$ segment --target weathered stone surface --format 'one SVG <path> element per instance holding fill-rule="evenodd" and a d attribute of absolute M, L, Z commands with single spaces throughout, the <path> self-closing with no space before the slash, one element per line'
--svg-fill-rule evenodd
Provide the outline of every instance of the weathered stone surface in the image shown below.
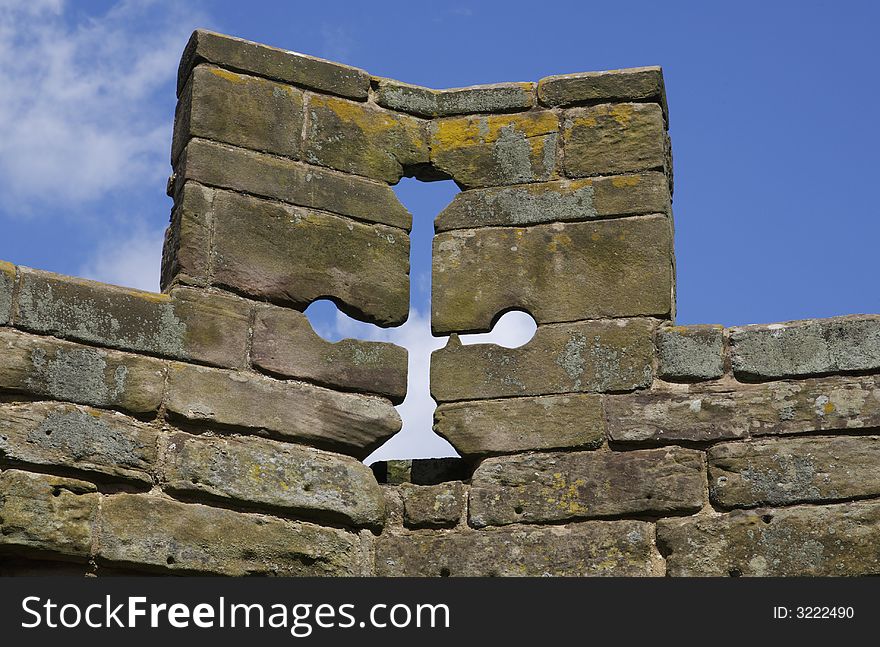
<path fill-rule="evenodd" d="M 255 514 L 246 514 L 195 504 L 185 504 L 149 495 L 121 494 L 105 497 L 102 502 L 98 556 L 99 560 L 121 565 L 149 566 L 166 570 L 226 575 L 333 576 L 358 574 L 359 547 L 356 536 L 347 532 L 306 523 L 285 521 Z"/>
<path fill-rule="evenodd" d="M 92 281 L 21 268 L 19 307 L 16 319 L 16 324 L 27 330 L 126 350 L 130 350 L 230 367 L 241 367 L 245 365 L 250 312 L 250 305 L 239 299 L 182 289 L 168 295 L 112 286 Z"/>
<path fill-rule="evenodd" d="M 182 92 L 192 68 L 200 62 L 205 61 L 230 69 L 237 70 L 342 96 L 363 100 L 367 98 L 371 77 L 365 72 L 357 68 L 216 33 L 201 29 L 193 32 L 183 54 L 178 73 L 178 95 Z"/>
<path fill-rule="evenodd" d="M 486 459 L 475 471 L 470 492 L 470 524 L 476 527 L 517 523 L 538 523 L 574 519 L 597 518 L 630 514 L 663 515 L 698 512 L 704 504 L 705 480 L 703 454 L 694 450 L 672 447 L 628 452 L 587 452 L 534 454 Z"/>
<path fill-rule="evenodd" d="M 712 325 L 696 325 L 694 326 L 677 326 L 658 329 L 656 339 L 659 364 L 658 374 L 661 378 L 669 380 L 694 381 L 714 379 L 723 375 L 723 327 Z"/>
<path fill-rule="evenodd" d="M 13 289 L 15 281 L 15 266 L 4 261 L 0 261 L 0 325 L 5 325 L 10 321 L 12 302 Z"/>
<path fill-rule="evenodd" d="M 626 442 L 687 441 L 697 442 L 765 435 L 868 428 L 880 426 L 880 376 L 847 378 L 839 377 L 738 386 L 734 391 L 727 386 L 715 391 L 705 390 L 677 393 L 658 391 L 605 397 L 605 406 L 610 436 L 613 440 Z"/>
<path fill-rule="evenodd" d="M 304 380 L 327 386 L 383 395 L 399 405 L 406 396 L 408 352 L 405 348 L 389 343 L 345 339 L 335 343 L 327 342 L 315 333 L 305 314 L 285 308 L 266 307 L 258 310 L 254 326 L 251 358 L 254 365 L 273 374 Z"/>
<path fill-rule="evenodd" d="M 164 292 L 175 282 L 205 287 L 209 282 L 212 224 L 212 207 L 214 191 L 195 182 L 186 182 L 178 194 L 175 207 L 171 216 L 171 222 L 165 233 L 162 260 L 161 288 Z"/>
<path fill-rule="evenodd" d="M 438 528 L 455 526 L 461 520 L 464 508 L 465 498 L 465 491 L 461 481 L 455 481 L 435 485 L 423 486 L 408 484 L 401 485 L 399 489 L 402 497 L 404 509 L 404 524 L 409 528 Z"/>
<path fill-rule="evenodd" d="M 417 459 L 378 461 L 371 464 L 371 468 L 380 484 L 398 485 L 404 483 L 411 483 L 415 485 L 436 485 L 450 481 L 469 480 L 475 467 L 474 461 L 455 457 L 443 458 Z"/>
<path fill-rule="evenodd" d="M 165 377 L 164 364 L 155 359 L 112 351 L 106 351 L 59 340 L 37 337 L 10 330 L 0 330 L 0 389 L 94 406 L 118 408 L 135 413 L 149 413 L 157 410 L 161 402 Z"/>
<path fill-rule="evenodd" d="M 31 403 L 18 405 L 0 404 L 0 458 L 13 462 L 69 468 L 152 484 L 151 473 L 157 460 L 157 433 L 148 427 L 119 413 L 102 411 L 74 405 L 57 403 Z"/>
<path fill-rule="evenodd" d="M 190 179 L 210 186 L 224 188 L 279 200 L 299 206 L 324 210 L 361 220 L 385 224 L 410 231 L 412 221 L 411 216 L 387 184 L 345 174 L 205 140 L 194 138 L 188 144 L 178 161 L 175 171 L 175 188 Z"/>
<path fill-rule="evenodd" d="M 571 394 L 531 398 L 509 398 L 442 404 L 435 412 L 434 431 L 450 442 L 461 456 L 476 456 L 513 453 L 525 451 L 570 448 L 592 449 L 601 446 L 605 439 L 605 423 L 600 396 Z"/>
<path fill-rule="evenodd" d="M 436 168 L 450 176 L 462 187 L 478 187 L 544 181 L 555 177 L 557 136 L 559 127 L 558 118 L 554 112 L 541 111 L 518 114 L 454 117 L 434 121 L 431 125 L 431 161 Z"/>
<path fill-rule="evenodd" d="M 175 120 L 171 159 L 173 164 L 191 137 L 200 137 L 279 155 L 295 158 L 299 156 L 304 117 L 302 92 L 290 86 L 208 65 L 199 65 L 194 69 L 178 103 Z"/>
<path fill-rule="evenodd" d="M 530 313 L 539 324 L 608 317 L 647 316 L 668 317 L 672 311 L 673 265 L 672 231 L 670 220 L 664 215 L 589 222 L 546 224 L 523 228 L 495 228 L 459 230 L 438 234 L 433 241 L 432 327 L 436 334 L 455 332 L 484 332 L 490 330 L 497 315 L 510 308 L 520 308 Z"/>
<path fill-rule="evenodd" d="M 408 166 L 427 163 L 429 159 L 427 123 L 413 117 L 384 110 L 375 106 L 322 95 L 309 95 L 308 103 L 309 119 L 304 145 L 303 158 L 309 162 L 391 183 L 399 181 Z"/>
<path fill-rule="evenodd" d="M 340 308 L 352 316 L 385 326 L 402 324 L 409 313 L 409 236 L 402 230 L 378 224 L 365 224 L 330 214 L 307 210 L 225 191 L 218 191 L 214 199 L 215 243 L 214 282 L 246 294 L 303 308 L 315 299 L 330 296 L 339 300 Z"/>
<path fill-rule="evenodd" d="M 590 521 L 582 523 L 544 528 L 523 526 L 480 531 L 414 532 L 403 535 L 382 535 L 376 541 L 376 568 L 378 576 L 662 576 L 664 572 L 663 562 L 653 545 L 653 525 L 638 521 Z"/>
<path fill-rule="evenodd" d="M 435 218 L 435 232 L 486 226 L 524 226 L 543 223 L 573 221 L 616 215 L 641 215 L 653 213 L 667 213 L 671 210 L 668 182 L 662 173 L 651 172 L 643 174 L 569 180 L 472 190 L 458 193 L 450 204 Z"/>
<path fill-rule="evenodd" d="M 207 437 L 176 433 L 168 438 L 165 467 L 166 486 L 176 492 L 192 494 L 201 493 L 230 500 L 268 506 L 308 519 L 326 520 L 360 526 L 381 527 L 384 515 L 384 499 L 380 488 L 369 468 L 352 458 L 286 443 L 252 437 Z"/>
<path fill-rule="evenodd" d="M 230 427 L 266 431 L 284 438 L 363 458 L 401 429 L 401 419 L 389 401 L 380 397 L 338 392 L 300 382 L 283 382 L 251 374 L 231 372 L 183 364 L 172 364 L 169 370 L 167 411 L 194 422 L 206 422 Z"/>
<path fill-rule="evenodd" d="M 660 106 L 652 103 L 623 103 L 619 104 L 607 104 L 569 110 L 563 123 L 564 170 L 567 176 L 572 177 L 633 172 L 667 168 L 667 147 L 664 121 Z"/>
<path fill-rule="evenodd" d="M 847 503 L 834 505 L 736 511 L 731 514 L 660 520 L 657 526 L 657 542 L 667 559 L 668 574 L 672 576 L 704 577 L 709 576 L 851 576 L 880 574 L 880 503 Z"/>
<path fill-rule="evenodd" d="M 98 507 L 98 495 L 93 484 L 77 480 L 15 470 L 7 470 L 0 473 L 0 551 L 43 551 L 72 558 L 86 558 L 90 555 L 92 538 L 92 523 Z"/>
<path fill-rule="evenodd" d="M 612 321 L 594 321 L 545 326 L 539 326 L 533 338 L 520 348 L 510 349 L 492 344 L 461 345 L 456 337 L 451 337 L 447 346 L 431 353 L 431 393 L 438 403 L 460 400 L 468 400 L 578 392 L 626 391 L 650 385 L 652 377 L 653 321 L 644 319 L 621 320 Z"/>
<path fill-rule="evenodd" d="M 478 113 L 519 111 L 531 108 L 535 103 L 535 83 L 505 83 L 438 90 L 412 85 L 389 79 L 377 79 L 376 100 L 378 104 L 384 107 L 424 117 L 440 117 Z"/>
<path fill-rule="evenodd" d="M 772 379 L 791 376 L 880 369 L 880 315 L 856 315 L 827 319 L 807 320 L 775 324 L 737 327 L 729 329 L 732 364 L 736 376 L 748 379 Z"/>
<path fill-rule="evenodd" d="M 710 495 L 714 503 L 727 508 L 766 505 L 784 505 L 801 502 L 819 502 L 880 495 L 880 472 L 876 469 L 880 461 L 880 436 L 839 436 L 835 437 L 782 438 L 732 443 L 722 443 L 711 448 L 708 453 Z"/>
<path fill-rule="evenodd" d="M 630 101 L 655 101 L 661 105 L 666 113 L 666 100 L 662 69 L 657 66 L 650 66 L 608 71 L 590 72 L 551 76 L 541 79 L 538 84 L 538 99 L 544 105 L 555 107 L 569 106 L 589 102 Z"/>

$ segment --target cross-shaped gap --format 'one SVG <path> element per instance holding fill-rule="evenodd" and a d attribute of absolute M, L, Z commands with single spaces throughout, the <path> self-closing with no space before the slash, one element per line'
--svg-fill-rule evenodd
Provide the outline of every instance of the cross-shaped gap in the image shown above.
<path fill-rule="evenodd" d="M 406 324 L 393 328 L 383 328 L 356 320 L 342 313 L 332 301 L 324 299 L 313 302 L 305 311 L 313 328 L 322 338 L 334 342 L 344 338 L 392 342 L 407 348 L 409 355 L 407 399 L 397 408 L 403 420 L 403 429 L 364 460 L 368 464 L 378 460 L 384 460 L 457 456 L 453 446 L 432 431 L 435 402 L 430 394 L 429 372 L 431 352 L 446 345 L 448 337 L 434 337 L 430 327 L 433 224 L 434 219 L 452 200 L 460 190 L 453 181 L 425 182 L 405 177 L 394 189 L 399 200 L 413 215 L 410 260 L 410 311 Z M 490 333 L 460 336 L 463 344 L 493 343 L 510 348 L 521 346 L 531 339 L 536 329 L 535 321 L 528 313 L 511 310 L 499 318 Z"/>

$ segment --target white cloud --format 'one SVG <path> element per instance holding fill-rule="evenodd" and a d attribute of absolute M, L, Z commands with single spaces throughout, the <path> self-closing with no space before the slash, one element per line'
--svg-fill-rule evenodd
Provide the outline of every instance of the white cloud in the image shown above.
<path fill-rule="evenodd" d="M 128 237 L 121 239 L 104 241 L 99 244 L 90 261 L 80 268 L 79 275 L 102 282 L 156 292 L 159 288 L 159 283 L 163 232 L 151 232 L 141 227 Z"/>

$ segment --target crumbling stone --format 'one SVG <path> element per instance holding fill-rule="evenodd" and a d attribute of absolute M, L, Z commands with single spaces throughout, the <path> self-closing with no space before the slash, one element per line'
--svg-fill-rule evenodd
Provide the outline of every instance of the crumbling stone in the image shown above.
<path fill-rule="evenodd" d="M 9 324 L 12 307 L 12 303 L 13 289 L 15 281 L 15 266 L 6 262 L 0 261 L 0 325 L 4 325 Z"/>
<path fill-rule="evenodd" d="M 461 481 L 453 481 L 434 485 L 414 485 L 407 483 L 400 486 L 399 490 L 402 498 L 404 510 L 404 525 L 409 528 L 439 528 L 456 526 L 462 517 L 465 501 L 465 491 Z"/>
<path fill-rule="evenodd" d="M 161 289 L 166 292 L 175 282 L 204 287 L 210 283 L 210 271 L 211 239 L 213 228 L 212 216 L 213 190 L 194 182 L 185 182 L 178 193 L 176 205 L 172 213 L 170 225 L 166 231 L 163 248 L 161 282 Z"/>

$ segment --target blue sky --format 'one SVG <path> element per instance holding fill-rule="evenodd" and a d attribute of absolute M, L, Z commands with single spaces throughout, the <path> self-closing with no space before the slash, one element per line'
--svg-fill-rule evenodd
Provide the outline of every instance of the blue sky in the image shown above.
<path fill-rule="evenodd" d="M 742 324 L 880 311 L 877 277 L 880 209 L 877 204 L 880 140 L 877 26 L 880 22 L 880 3 L 868 2 L 512 2 L 309 2 L 0 0 L 0 260 L 147 289 L 157 289 L 161 237 L 172 205 L 164 193 L 174 104 L 174 78 L 180 53 L 192 29 L 202 27 L 355 65 L 373 74 L 438 88 L 482 83 L 535 80 L 550 74 L 657 64 L 664 66 L 674 153 L 678 323 Z M 311 312 L 321 333 L 333 339 L 346 334 L 404 342 L 413 354 L 411 396 L 402 409 L 408 428 L 380 456 L 443 454 L 450 448 L 426 437 L 432 403 L 427 394 L 427 351 L 439 344 L 426 333 L 430 222 L 457 191 L 450 183 L 427 185 L 405 180 L 398 194 L 415 215 L 413 312 L 407 326 L 390 332 L 354 324 L 317 305 Z M 511 346 L 528 335 L 528 325 L 512 322 L 498 339 Z"/>

